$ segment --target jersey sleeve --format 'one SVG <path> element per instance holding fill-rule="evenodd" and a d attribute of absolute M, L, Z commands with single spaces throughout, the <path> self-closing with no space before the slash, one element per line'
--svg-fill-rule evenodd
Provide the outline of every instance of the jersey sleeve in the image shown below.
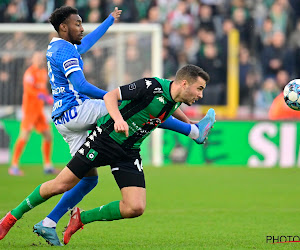
<path fill-rule="evenodd" d="M 79 63 L 79 55 L 75 47 L 71 44 L 66 44 L 66 45 L 62 47 L 57 51 L 56 56 L 56 61 L 57 65 L 61 71 L 65 74 L 66 77 L 73 72 L 81 70 Z"/>
<path fill-rule="evenodd" d="M 127 85 L 121 86 L 119 88 L 121 100 L 133 100 L 145 98 L 146 95 L 152 95 L 160 93 L 163 93 L 162 88 L 160 84 L 156 79 L 152 78 L 144 78 L 136 81 Z"/>

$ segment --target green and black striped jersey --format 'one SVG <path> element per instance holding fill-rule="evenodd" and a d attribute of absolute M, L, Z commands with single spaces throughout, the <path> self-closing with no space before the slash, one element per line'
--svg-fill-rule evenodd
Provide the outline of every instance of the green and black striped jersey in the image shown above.
<path fill-rule="evenodd" d="M 124 133 L 116 133 L 114 130 L 114 121 L 109 114 L 98 119 L 97 124 L 104 131 L 109 134 L 111 138 L 112 138 L 124 148 L 129 149 L 139 149 L 142 142 L 157 126 L 163 122 L 179 107 L 181 103 L 176 103 L 172 98 L 170 92 L 170 88 L 172 81 L 155 77 L 153 78 L 144 78 L 136 81 L 130 84 L 119 87 L 122 103 L 119 108 L 123 118 L 128 124 L 129 128 L 129 137 L 126 137 Z"/>

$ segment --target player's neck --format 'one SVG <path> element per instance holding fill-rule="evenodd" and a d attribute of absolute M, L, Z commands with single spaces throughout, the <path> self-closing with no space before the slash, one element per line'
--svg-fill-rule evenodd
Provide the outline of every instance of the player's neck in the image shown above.
<path fill-rule="evenodd" d="M 172 98 L 175 102 L 179 102 L 181 101 L 180 94 L 180 85 L 174 81 L 174 83 L 173 81 L 170 87 L 170 94 Z"/>

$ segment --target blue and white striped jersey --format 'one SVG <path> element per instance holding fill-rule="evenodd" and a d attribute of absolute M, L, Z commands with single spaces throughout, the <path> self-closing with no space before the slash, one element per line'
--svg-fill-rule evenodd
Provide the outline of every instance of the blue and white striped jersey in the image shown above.
<path fill-rule="evenodd" d="M 85 100 L 90 98 L 78 92 L 67 78 L 72 72 L 81 70 L 83 72 L 83 62 L 81 57 L 77 50 L 77 47 L 69 42 L 60 38 L 53 38 L 48 46 L 46 56 L 47 60 L 48 72 L 49 77 L 54 101 L 52 112 L 52 119 L 59 117 L 63 114 L 63 112 L 70 109 L 71 107 L 80 105 Z"/>

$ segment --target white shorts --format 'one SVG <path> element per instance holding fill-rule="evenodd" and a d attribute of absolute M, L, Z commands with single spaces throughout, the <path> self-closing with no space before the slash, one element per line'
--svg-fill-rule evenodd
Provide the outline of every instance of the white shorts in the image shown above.
<path fill-rule="evenodd" d="M 54 121 L 55 125 L 57 129 L 69 146 L 71 155 L 74 156 L 74 155 L 80 147 L 85 141 L 88 134 L 88 130 L 92 129 L 96 123 L 98 118 L 102 117 L 108 113 L 103 100 L 93 99 L 86 99 L 81 105 L 72 107 L 72 108 L 64 112 L 62 116 Z"/>

